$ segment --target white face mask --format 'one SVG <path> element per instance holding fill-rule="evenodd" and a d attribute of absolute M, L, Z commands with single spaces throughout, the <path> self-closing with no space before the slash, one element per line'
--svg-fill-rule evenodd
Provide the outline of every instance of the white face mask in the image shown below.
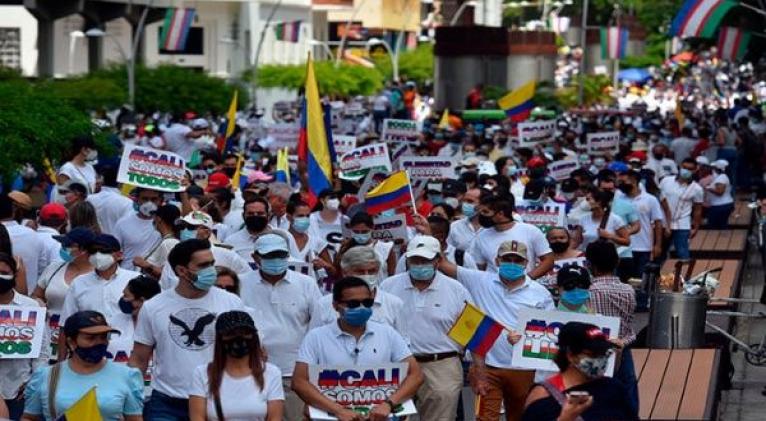
<path fill-rule="evenodd" d="M 139 213 L 143 216 L 147 217 L 151 217 L 156 210 L 157 212 L 158 206 L 153 202 L 149 201 L 144 203 L 139 206 Z"/>
<path fill-rule="evenodd" d="M 90 149 L 86 157 L 86 161 L 94 161 L 98 158 L 98 154 L 97 150 L 93 149 Z"/>
<path fill-rule="evenodd" d="M 329 210 L 333 210 L 334 211 L 339 209 L 340 202 L 339 199 L 329 199 L 326 201 L 326 205 Z"/>
<path fill-rule="evenodd" d="M 100 271 L 104 271 L 110 268 L 115 262 L 114 256 L 111 254 L 97 252 L 89 257 L 89 262 L 96 270 Z"/>
<path fill-rule="evenodd" d="M 374 289 L 377 285 L 379 281 L 379 277 L 378 274 L 367 274 L 363 275 L 356 275 L 354 276 L 365 281 L 369 286 L 369 287 Z"/>
<path fill-rule="evenodd" d="M 579 202 L 578 208 L 582 211 L 586 212 L 591 211 L 591 206 L 587 199 L 581 199 L 580 204 Z"/>

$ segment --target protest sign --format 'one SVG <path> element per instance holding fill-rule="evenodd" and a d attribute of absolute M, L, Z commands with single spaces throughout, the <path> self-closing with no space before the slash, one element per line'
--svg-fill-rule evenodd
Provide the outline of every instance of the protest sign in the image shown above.
<path fill-rule="evenodd" d="M 336 156 L 340 156 L 352 150 L 356 147 L 357 139 L 355 136 L 335 134 L 333 134 L 333 144 Z"/>
<path fill-rule="evenodd" d="M 566 265 L 577 265 L 584 268 L 586 267 L 586 257 L 576 257 L 567 259 L 555 260 L 552 269 L 544 275 L 537 279 L 538 282 L 550 290 L 556 290 L 557 286 L 557 274 L 560 269 Z M 555 294 L 558 294 L 557 290 Z"/>
<path fill-rule="evenodd" d="M 406 219 L 405 215 L 400 214 L 389 216 L 382 216 L 380 215 L 374 218 L 374 225 L 372 234 L 372 238 L 376 240 L 388 241 L 393 242 L 398 239 L 405 240 L 408 238 Z"/>
<path fill-rule="evenodd" d="M 609 132 L 588 133 L 586 138 L 587 138 L 588 153 L 592 155 L 602 155 L 609 154 L 613 155 L 619 152 L 619 145 L 620 135 L 619 131 L 611 131 Z"/>
<path fill-rule="evenodd" d="M 418 156 L 404 156 L 400 158 L 400 169 L 408 171 L 409 175 L 412 180 L 427 179 L 457 179 L 456 161 L 447 157 L 430 156 L 426 157 Z"/>
<path fill-rule="evenodd" d="M 559 371 L 553 360 L 558 350 L 558 337 L 559 329 L 568 322 L 574 321 L 592 324 L 598 327 L 610 338 L 617 338 L 619 331 L 620 321 L 619 317 L 610 317 L 593 314 L 559 311 L 553 310 L 549 311 L 527 308 L 520 308 L 518 314 L 518 331 L 522 336 L 520 342 L 513 346 L 513 352 L 512 359 L 514 367 L 525 369 Z M 615 358 L 613 354 L 609 360 L 606 375 L 613 376 Z"/>
<path fill-rule="evenodd" d="M 353 149 L 342 156 L 339 161 L 339 166 L 345 177 L 361 177 L 366 173 L 363 171 L 371 168 L 382 168 L 389 172 L 392 170 L 391 163 L 388 153 L 388 146 L 384 143 L 377 143 Z"/>
<path fill-rule="evenodd" d="M 140 146 L 125 144 L 119 167 L 117 178 L 117 182 L 160 191 L 175 192 L 186 191 L 182 183 L 185 176 L 186 166 L 186 161 L 177 154 L 144 146 Z"/>
<path fill-rule="evenodd" d="M 366 193 L 388 177 L 390 172 L 384 170 L 378 169 L 371 169 L 366 175 L 361 185 L 357 194 L 358 199 L 363 202 L 365 198 Z"/>
<path fill-rule="evenodd" d="M 313 277 L 313 267 L 309 263 L 300 261 L 296 261 L 290 260 L 288 263 L 288 269 L 292 271 L 297 272 L 304 275 Z"/>
<path fill-rule="evenodd" d="M 539 121 L 523 122 L 519 123 L 517 128 L 518 132 L 518 143 L 519 147 L 526 147 L 530 148 L 540 144 L 553 141 L 553 137 L 555 132 L 556 124 L 554 120 L 547 120 L 543 121 Z"/>
<path fill-rule="evenodd" d="M 297 123 L 273 123 L 268 126 L 267 131 L 270 142 L 268 142 L 268 146 L 269 150 L 273 151 L 287 147 L 294 150 L 297 147 L 300 130 L 299 124 Z"/>
<path fill-rule="evenodd" d="M 42 307 L 33 307 L 9 305 L 1 305 L 0 310 L 0 360 L 7 359 L 27 359 L 39 357 L 45 332 L 46 316 L 46 309 Z"/>
<path fill-rule="evenodd" d="M 570 177 L 571 173 L 576 169 L 579 168 L 579 164 L 577 160 L 571 159 L 567 159 L 563 160 L 555 161 L 548 165 L 549 175 L 553 178 L 558 181 L 562 181 Z"/>
<path fill-rule="evenodd" d="M 420 135 L 417 122 L 413 120 L 385 119 L 383 123 L 383 126 L 381 134 L 381 141 L 391 144 L 398 143 L 416 143 Z"/>
<path fill-rule="evenodd" d="M 400 386 L 407 376 L 407 363 L 398 363 L 396 364 L 383 364 L 372 366 L 360 366 L 346 367 L 309 365 L 309 381 L 327 398 L 349 409 L 360 413 L 365 417 L 375 405 L 384 403 Z M 397 407 L 392 415 L 400 416 L 417 414 L 413 401 L 407 400 Z M 337 420 L 334 416 L 317 408 L 309 407 L 309 415 L 312 420 Z"/>
<path fill-rule="evenodd" d="M 520 216 L 525 223 L 534 225 L 541 229 L 545 233 L 552 228 L 556 226 L 564 226 L 566 218 L 566 208 L 565 204 L 556 203 L 550 200 L 541 205 L 536 205 L 532 204 L 526 200 L 521 200 L 516 205 L 515 210 Z"/>

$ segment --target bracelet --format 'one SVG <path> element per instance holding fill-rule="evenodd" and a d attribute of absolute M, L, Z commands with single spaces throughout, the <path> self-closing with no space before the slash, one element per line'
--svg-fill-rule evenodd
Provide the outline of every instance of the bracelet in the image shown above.
<path fill-rule="evenodd" d="M 386 404 L 390 407 L 390 412 L 393 413 L 396 407 L 396 405 L 389 399 L 387 399 L 383 402 Z"/>

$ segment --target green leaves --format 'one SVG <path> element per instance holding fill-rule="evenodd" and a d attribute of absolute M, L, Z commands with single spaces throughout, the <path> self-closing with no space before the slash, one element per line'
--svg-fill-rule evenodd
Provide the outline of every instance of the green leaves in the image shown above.
<path fill-rule="evenodd" d="M 382 76 L 377 70 L 363 67 L 341 64 L 337 69 L 332 61 L 317 61 L 314 66 L 321 95 L 370 95 L 382 88 Z M 303 87 L 305 82 L 306 65 L 268 65 L 260 66 L 258 73 L 258 87 L 273 88 L 277 87 L 297 90 Z M 245 76 L 250 76 L 249 71 Z"/>

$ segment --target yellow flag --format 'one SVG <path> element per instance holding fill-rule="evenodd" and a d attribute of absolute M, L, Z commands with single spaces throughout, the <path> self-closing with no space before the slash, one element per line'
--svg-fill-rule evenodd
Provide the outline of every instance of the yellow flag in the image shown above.
<path fill-rule="evenodd" d="M 59 418 L 59 420 L 72 421 L 101 421 L 103 420 L 99 409 L 96 394 L 96 388 L 93 387 L 78 401 L 68 409 L 65 411 L 64 416 Z"/>
<path fill-rule="evenodd" d="M 685 123 L 685 118 L 682 107 L 682 103 L 679 97 L 676 102 L 676 106 L 674 114 L 678 122 L 679 128 L 683 128 Z"/>
<path fill-rule="evenodd" d="M 240 188 L 240 181 L 244 158 L 242 153 L 238 154 L 237 162 L 236 166 L 237 166 L 236 170 L 231 180 L 231 185 L 233 190 L 235 191 Z"/>
<path fill-rule="evenodd" d="M 232 134 L 236 125 L 236 116 L 238 97 L 238 92 L 236 89 L 235 91 L 227 113 L 227 127 L 225 135 L 226 141 Z"/>
<path fill-rule="evenodd" d="M 439 129 L 447 129 L 450 127 L 449 120 L 449 109 L 445 109 L 443 113 L 439 123 L 438 126 Z"/>

